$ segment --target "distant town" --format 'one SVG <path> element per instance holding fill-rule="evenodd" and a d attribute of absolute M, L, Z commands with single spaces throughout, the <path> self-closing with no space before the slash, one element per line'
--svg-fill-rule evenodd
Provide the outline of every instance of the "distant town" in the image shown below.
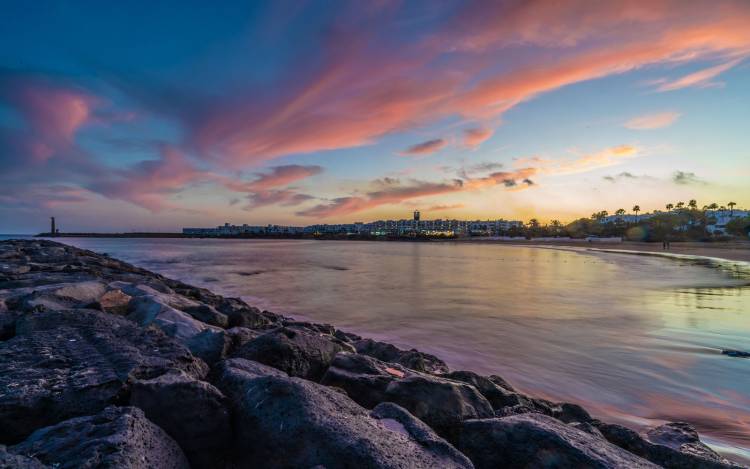
<path fill-rule="evenodd" d="M 263 237 L 268 236 L 289 237 L 336 238 L 350 237 L 359 238 L 451 238 L 479 237 L 524 238 L 561 237 L 579 238 L 616 237 L 637 240 L 696 240 L 738 236 L 747 237 L 750 230 L 750 211 L 735 209 L 736 203 L 730 202 L 727 207 L 712 204 L 699 209 L 695 200 L 685 203 L 667 204 L 664 211 L 641 213 L 638 205 L 634 206 L 631 214 L 620 208 L 612 214 L 602 211 L 566 224 L 553 220 L 546 225 L 533 218 L 526 223 L 518 220 L 471 220 L 443 219 L 423 220 L 419 211 L 414 211 L 411 218 L 396 220 L 383 220 L 342 224 L 317 224 L 305 226 L 229 224 L 208 228 L 183 228 L 182 235 L 188 237 Z"/>

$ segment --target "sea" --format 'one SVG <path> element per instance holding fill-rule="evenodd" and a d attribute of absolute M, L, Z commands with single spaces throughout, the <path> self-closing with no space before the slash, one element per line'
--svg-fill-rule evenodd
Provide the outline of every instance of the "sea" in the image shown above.
<path fill-rule="evenodd" d="M 667 257 L 581 249 L 567 249 L 456 242 L 390 242 L 282 240 L 145 239 L 56 238 L 62 242 L 110 255 L 161 274 L 229 296 L 240 297 L 260 308 L 306 320 L 333 324 L 339 329 L 435 354 L 453 368 L 500 375 L 520 390 L 549 399 L 582 404 L 597 418 L 640 429 L 668 421 L 685 421 L 696 425 L 704 440 L 720 452 L 739 460 L 750 461 L 750 360 L 722 355 L 723 348 L 750 351 L 750 264 L 687 256 Z"/>

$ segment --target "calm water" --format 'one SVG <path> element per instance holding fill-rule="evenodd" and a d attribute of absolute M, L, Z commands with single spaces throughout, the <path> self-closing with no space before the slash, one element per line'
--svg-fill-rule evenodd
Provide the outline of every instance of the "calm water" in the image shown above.
<path fill-rule="evenodd" d="M 693 422 L 716 448 L 750 457 L 750 360 L 721 356 L 720 348 L 750 349 L 750 280 L 748 266 L 707 267 L 691 261 L 608 253 L 575 252 L 538 248 L 479 244 L 212 240 L 64 239 L 67 243 L 109 254 L 163 274 L 228 295 L 240 296 L 259 307 L 319 322 L 329 322 L 345 330 L 433 353 L 445 359 L 452 368 L 499 374 L 524 391 L 554 399 L 583 403 L 595 416 L 637 427 L 674 419 Z"/>

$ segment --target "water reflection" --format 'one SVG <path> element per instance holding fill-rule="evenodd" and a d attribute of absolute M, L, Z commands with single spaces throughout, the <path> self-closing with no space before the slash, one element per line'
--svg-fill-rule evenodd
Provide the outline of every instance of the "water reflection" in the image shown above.
<path fill-rule="evenodd" d="M 502 375 L 523 390 L 556 399 L 583 403 L 599 417 L 638 426 L 674 419 L 692 422 L 717 442 L 744 448 L 750 447 L 750 361 L 719 355 L 722 348 L 748 349 L 750 335 L 748 271 L 742 264 L 629 255 L 611 252 L 587 253 L 510 246 L 464 244 L 280 241 L 72 239 L 70 243 L 107 253 L 172 277 L 230 295 L 241 296 L 263 308 L 322 322 L 329 322 L 353 332 L 428 351 L 444 358 L 452 367 Z"/>

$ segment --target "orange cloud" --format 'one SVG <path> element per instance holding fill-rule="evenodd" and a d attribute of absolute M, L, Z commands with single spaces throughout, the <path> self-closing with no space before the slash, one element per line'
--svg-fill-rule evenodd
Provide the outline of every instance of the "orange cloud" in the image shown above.
<path fill-rule="evenodd" d="M 674 123 L 682 114 L 675 112 L 661 112 L 663 113 L 650 114 L 633 118 L 624 123 L 624 127 L 634 130 L 647 130 L 667 127 Z"/>
<path fill-rule="evenodd" d="M 412 146 L 401 152 L 401 155 L 409 156 L 420 155 L 424 155 L 431 154 L 438 151 L 446 146 L 447 142 L 441 138 L 426 141 Z"/>
<path fill-rule="evenodd" d="M 707 87 L 717 84 L 710 81 L 720 74 L 732 68 L 741 62 L 743 58 L 739 58 L 723 64 L 701 70 L 685 76 L 677 80 L 661 84 L 658 88 L 659 91 L 671 91 L 691 87 Z"/>

